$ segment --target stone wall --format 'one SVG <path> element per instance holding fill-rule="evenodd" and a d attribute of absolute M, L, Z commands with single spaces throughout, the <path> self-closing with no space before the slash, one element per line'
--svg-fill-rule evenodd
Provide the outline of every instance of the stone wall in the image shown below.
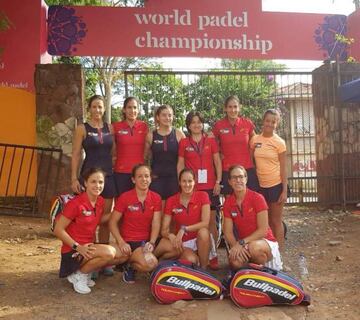
<path fill-rule="evenodd" d="M 360 103 L 354 104 L 344 103 L 339 100 L 338 91 L 338 79 L 343 84 L 355 78 L 360 77 L 360 64 L 348 63 L 341 63 L 338 68 L 336 64 L 326 64 L 313 71 L 313 94 L 316 135 L 316 150 L 318 185 L 318 194 L 319 202 L 326 203 L 338 204 L 343 202 L 344 192 L 346 202 L 358 202 L 360 193 L 360 137 L 359 133 L 360 129 Z"/>
<path fill-rule="evenodd" d="M 36 115 L 37 127 L 37 145 L 41 147 L 57 148 L 62 150 L 62 154 L 60 166 L 58 173 L 58 163 L 59 153 L 47 154 L 44 157 L 52 157 L 55 159 L 47 159 L 51 165 L 45 170 L 39 170 L 38 175 L 38 187 L 40 191 L 47 186 L 44 197 L 39 197 L 39 207 L 44 208 L 44 212 L 48 211 L 51 199 L 56 194 L 70 192 L 71 172 L 72 133 L 75 128 L 78 121 L 82 122 L 84 113 L 83 109 L 84 103 L 84 76 L 80 65 L 54 64 L 36 65 L 35 79 L 36 95 L 36 105 L 37 111 Z M 55 185 L 57 175 L 59 179 Z"/>

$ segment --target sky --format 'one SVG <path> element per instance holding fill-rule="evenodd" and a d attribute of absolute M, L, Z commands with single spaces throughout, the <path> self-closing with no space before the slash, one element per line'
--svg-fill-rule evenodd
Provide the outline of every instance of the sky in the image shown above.
<path fill-rule="evenodd" d="M 355 6 L 352 0 L 262 0 L 263 11 L 286 12 L 324 13 L 325 14 L 330 13 L 343 14 L 348 15 L 355 10 Z M 220 67 L 220 59 L 198 58 L 162 58 L 163 67 L 176 70 L 204 70 L 204 69 Z M 318 67 L 322 64 L 322 61 L 304 60 L 275 60 L 277 63 L 286 64 L 289 69 L 295 71 L 310 71 Z"/>

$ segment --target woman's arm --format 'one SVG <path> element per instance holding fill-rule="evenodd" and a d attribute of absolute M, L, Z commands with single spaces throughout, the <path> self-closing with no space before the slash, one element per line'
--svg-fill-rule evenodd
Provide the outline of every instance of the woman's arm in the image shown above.
<path fill-rule="evenodd" d="M 285 151 L 279 154 L 280 169 L 280 173 L 282 186 L 283 187 L 282 192 L 278 200 L 278 203 L 285 203 L 287 198 L 287 177 L 286 158 L 286 151 Z"/>
<path fill-rule="evenodd" d="M 115 210 L 113 210 L 109 221 L 109 229 L 115 240 L 120 250 L 123 254 L 127 255 L 131 254 L 131 249 L 129 244 L 127 244 L 120 234 L 118 226 L 120 220 L 122 216 L 122 213 Z"/>
<path fill-rule="evenodd" d="M 176 133 L 177 141 L 180 142 L 180 140 L 186 137 L 185 135 L 181 130 L 177 129 L 176 128 Z"/>
<path fill-rule="evenodd" d="M 221 191 L 221 187 L 220 184 L 222 180 L 222 164 L 219 152 L 213 154 L 213 161 L 215 169 L 216 175 L 216 182 L 213 190 L 213 194 L 217 196 L 218 195 L 219 195 Z"/>
<path fill-rule="evenodd" d="M 224 233 L 225 239 L 228 244 L 230 247 L 229 253 L 229 257 L 231 260 L 235 260 L 239 259 L 242 263 L 244 263 L 249 260 L 250 256 L 250 254 L 248 250 L 245 246 L 240 245 L 240 244 L 235 237 L 234 232 L 234 227 L 232 219 L 230 218 L 225 217 L 224 222 Z"/>
<path fill-rule="evenodd" d="M 202 228 L 207 228 L 209 227 L 210 217 L 210 204 L 204 204 L 203 206 L 202 204 L 201 217 L 201 221 L 195 224 L 186 226 L 186 230 L 183 231 L 192 232 L 197 231 L 201 229 Z"/>
<path fill-rule="evenodd" d="M 184 157 L 178 156 L 177 168 L 177 172 L 178 176 L 182 169 L 184 169 L 185 165 L 185 162 Z"/>
<path fill-rule="evenodd" d="M 58 239 L 60 239 L 62 242 L 72 248 L 74 244 L 77 244 L 77 248 L 76 251 L 80 253 L 84 258 L 88 260 L 92 258 L 94 253 L 96 249 L 94 246 L 92 247 L 92 243 L 90 243 L 83 245 L 78 244 L 67 232 L 66 229 L 72 221 L 66 217 L 62 215 L 61 214 L 55 225 L 54 233 Z"/>
<path fill-rule="evenodd" d="M 257 213 L 257 228 L 252 234 L 247 237 L 243 239 L 245 243 L 249 243 L 251 241 L 263 239 L 266 235 L 267 231 L 269 227 L 268 220 L 268 210 L 264 210 Z"/>
<path fill-rule="evenodd" d="M 72 148 L 71 172 L 71 185 L 72 191 L 76 193 L 80 193 L 81 191 L 81 186 L 78 179 L 79 168 L 81 160 L 81 157 L 82 143 L 85 137 L 86 133 L 85 126 L 82 124 L 78 126 L 77 127 L 74 133 Z"/>
<path fill-rule="evenodd" d="M 162 215 L 161 211 L 156 211 L 153 216 L 151 229 L 150 242 L 154 245 L 159 236 L 161 227 L 161 215 Z"/>
<path fill-rule="evenodd" d="M 114 129 L 112 124 L 108 124 L 109 126 L 110 133 L 112 134 L 113 140 L 112 148 L 111 152 L 112 160 L 112 165 L 114 168 L 114 166 L 116 162 L 116 143 L 115 138 Z"/>
<path fill-rule="evenodd" d="M 146 163 L 150 163 L 151 157 L 151 147 L 153 136 L 153 134 L 150 130 L 147 135 L 145 140 L 144 153 L 144 162 Z"/>

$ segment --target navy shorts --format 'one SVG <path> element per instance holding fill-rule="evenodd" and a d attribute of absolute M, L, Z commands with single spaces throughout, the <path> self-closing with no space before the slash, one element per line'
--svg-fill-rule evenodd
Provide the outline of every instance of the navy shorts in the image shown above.
<path fill-rule="evenodd" d="M 130 173 L 119 173 L 115 172 L 114 174 L 114 178 L 117 192 L 116 196 L 118 196 L 125 192 L 126 192 L 134 188 L 134 183 L 132 182 L 131 175 Z"/>
<path fill-rule="evenodd" d="M 102 197 L 106 199 L 111 199 L 115 197 L 116 197 L 117 193 L 114 176 L 113 174 L 109 175 L 106 175 L 105 178 L 104 189 L 102 193 L 101 194 Z M 84 188 L 84 182 L 83 178 L 79 178 L 80 185 L 81 184 Z"/>
<path fill-rule="evenodd" d="M 201 190 L 199 191 L 203 191 L 207 193 L 209 197 L 211 204 L 210 203 L 211 210 L 215 210 L 219 208 L 221 204 L 220 201 L 220 197 L 218 196 L 213 195 L 213 190 L 211 189 L 207 189 L 209 190 Z"/>
<path fill-rule="evenodd" d="M 141 241 L 129 241 L 127 242 L 130 246 L 133 253 L 137 248 L 145 246 L 145 245 L 147 241 L 145 240 Z M 158 245 L 161 239 L 159 238 L 158 238 L 155 243 L 155 248 Z"/>
<path fill-rule="evenodd" d="M 272 187 L 266 188 L 260 187 L 259 193 L 261 193 L 264 197 L 267 203 L 276 203 L 278 200 L 283 190 L 283 188 L 282 183 L 279 184 Z M 289 198 L 290 194 L 290 190 L 288 186 L 287 191 L 287 195 Z"/>
<path fill-rule="evenodd" d="M 152 178 L 152 182 L 149 189 L 157 193 L 161 196 L 162 200 L 166 200 L 167 199 L 171 196 L 179 192 L 179 189 L 177 176 L 167 176 L 169 177 L 163 176 L 165 177 L 154 177 Z"/>
<path fill-rule="evenodd" d="M 72 251 L 65 253 L 61 254 L 61 259 L 59 275 L 60 278 L 64 278 L 80 269 L 83 260 L 83 256 L 80 255 L 77 251 L 73 250 Z"/>
<path fill-rule="evenodd" d="M 248 176 L 247 183 L 247 187 L 252 190 L 258 192 L 260 191 L 260 187 L 258 179 L 255 168 L 248 168 L 250 169 L 246 169 L 247 175 Z M 223 171 L 222 174 L 222 181 L 221 183 L 223 187 L 222 188 L 222 194 L 227 195 L 232 193 L 232 189 L 228 182 L 228 171 Z"/>

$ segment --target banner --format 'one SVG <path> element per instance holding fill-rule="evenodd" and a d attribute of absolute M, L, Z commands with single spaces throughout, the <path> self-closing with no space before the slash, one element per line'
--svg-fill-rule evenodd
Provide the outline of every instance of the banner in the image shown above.
<path fill-rule="evenodd" d="M 262 12 L 260 0 L 147 0 L 144 8 L 97 7 L 70 7 L 50 6 L 48 14 L 48 52 L 52 55 L 104 56 L 201 57 L 255 59 L 302 59 L 321 60 L 332 57 L 346 58 L 346 46 L 335 40 L 335 33 L 346 34 L 346 16 L 317 14 L 272 12 Z"/>
<path fill-rule="evenodd" d="M 46 36 L 46 16 L 47 8 L 41 0 L 1 0 L 0 17 L 7 27 L 0 31 L 0 87 L 7 87 L 21 89 L 32 92 L 35 90 L 33 81 L 35 69 L 35 64 L 51 62 L 51 56 L 47 55 Z"/>

